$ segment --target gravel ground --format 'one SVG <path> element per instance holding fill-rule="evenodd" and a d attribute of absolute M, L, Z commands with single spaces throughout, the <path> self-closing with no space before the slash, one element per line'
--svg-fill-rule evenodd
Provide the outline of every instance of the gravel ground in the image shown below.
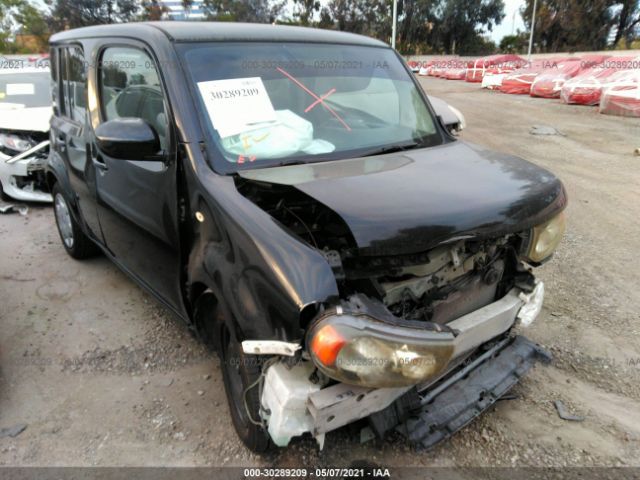
<path fill-rule="evenodd" d="M 67 257 L 60 245 L 50 209 L 32 205 L 28 216 L 0 215 L 0 236 L 3 254 L 0 275 L 0 428 L 26 423 L 27 429 L 17 436 L 0 438 L 0 465 L 71 466 L 223 466 L 338 466 L 364 459 L 385 466 L 547 466 L 640 465 L 640 293 L 638 280 L 640 241 L 640 158 L 632 153 L 640 146 L 640 120 L 606 117 L 589 108 L 566 106 L 554 101 L 482 91 L 477 85 L 436 79 L 420 79 L 428 92 L 449 102 L 465 114 L 468 124 L 463 139 L 523 157 L 555 172 L 565 182 L 570 198 L 567 235 L 552 262 L 538 270 L 547 287 L 547 300 L 540 319 L 525 333 L 551 350 L 556 358 L 551 366 L 538 366 L 515 390 L 516 400 L 503 401 L 460 433 L 429 452 L 415 452 L 397 437 L 361 445 L 355 432 L 347 428 L 330 434 L 321 453 L 310 438 L 295 441 L 287 448 L 262 457 L 249 453 L 236 438 L 229 416 L 217 359 L 196 342 L 185 328 L 103 257 L 80 263 Z M 552 404 L 561 399 L 572 413 L 585 416 L 583 423 L 560 420 Z M 537 136 L 529 134 L 534 124 L 557 128 L 563 135 Z"/>

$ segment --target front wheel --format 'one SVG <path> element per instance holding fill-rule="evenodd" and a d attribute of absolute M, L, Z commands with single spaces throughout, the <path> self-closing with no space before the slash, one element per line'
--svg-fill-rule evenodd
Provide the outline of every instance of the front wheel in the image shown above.
<path fill-rule="evenodd" d="M 221 331 L 220 354 L 224 384 L 232 419 L 236 432 L 247 448 L 256 453 L 262 453 L 268 450 L 272 445 L 269 435 L 264 426 L 260 424 L 260 394 L 258 385 L 261 373 L 261 364 L 259 356 L 248 355 L 243 352 L 241 345 L 229 331 L 226 326 L 222 326 Z"/>
<path fill-rule="evenodd" d="M 67 253 L 72 257 L 76 259 L 82 259 L 91 257 L 99 253 L 99 249 L 96 245 L 83 231 L 72 215 L 68 200 L 57 182 L 52 189 L 52 193 L 54 204 L 54 212 L 57 228 L 63 245 Z"/>

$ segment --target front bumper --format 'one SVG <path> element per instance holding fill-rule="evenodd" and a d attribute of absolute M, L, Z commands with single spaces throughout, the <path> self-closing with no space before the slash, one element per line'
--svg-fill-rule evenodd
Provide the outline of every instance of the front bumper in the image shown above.
<path fill-rule="evenodd" d="M 497 342 L 485 351 L 479 354 L 465 366 L 458 369 L 437 385 L 424 392 L 410 391 L 384 410 L 376 413 L 370 417 L 370 426 L 378 436 L 382 436 L 391 428 L 403 434 L 413 445 L 428 450 L 438 443 L 450 437 L 488 409 L 511 389 L 532 368 L 536 361 L 550 362 L 552 357 L 548 352 L 524 337 L 518 336 Z"/>
<path fill-rule="evenodd" d="M 514 288 L 499 300 L 469 313 L 444 325 L 403 320 L 392 315 L 380 304 L 365 297 L 350 297 L 349 303 L 327 310 L 310 326 L 307 336 L 309 353 L 317 368 L 329 377 L 344 383 L 375 388 L 390 388 L 410 386 L 438 377 L 458 358 L 508 330 L 519 317 L 526 324 L 530 323 L 540 311 L 544 294 L 543 282 L 538 282 L 530 292 L 526 293 L 519 288 Z"/>
<path fill-rule="evenodd" d="M 48 193 L 38 188 L 38 183 L 35 177 L 38 174 L 42 174 L 47 159 L 38 155 L 49 148 L 49 141 L 44 141 L 28 151 L 13 157 L 0 153 L 0 181 L 4 193 L 15 200 L 52 203 L 52 196 Z"/>
<path fill-rule="evenodd" d="M 447 392 L 460 392 L 463 399 L 474 395 L 465 392 L 466 387 L 456 387 L 462 378 L 455 375 L 462 369 L 468 368 L 472 358 L 486 345 L 499 338 L 504 339 L 497 343 L 503 348 L 514 343 L 517 355 L 525 351 L 539 352 L 535 348 L 519 346 L 524 344 L 533 345 L 525 339 L 514 341 L 506 335 L 518 320 L 524 325 L 530 324 L 540 311 L 544 290 L 542 282 L 538 282 L 532 292 L 526 294 L 516 287 L 499 300 L 450 322 L 447 326 L 457 332 L 453 344 L 453 358 L 446 371 L 439 376 L 423 384 L 394 388 L 371 388 L 339 383 L 321 389 L 317 384 L 307 386 L 304 381 L 309 375 L 309 362 L 302 362 L 306 365 L 300 368 L 301 373 L 290 393 L 286 384 L 295 382 L 271 381 L 269 376 L 278 372 L 272 366 L 268 371 L 262 398 L 263 410 L 270 412 L 280 411 L 280 415 L 271 415 L 267 420 L 269 432 L 277 445 L 286 446 L 292 437 L 309 431 L 322 445 L 325 433 L 369 416 L 372 421 L 383 412 L 387 412 L 379 422 L 387 426 L 374 428 L 379 435 L 407 418 L 389 416 L 389 408 L 396 412 L 398 403 L 407 404 L 406 397 L 419 394 L 429 396 L 430 392 L 445 393 L 441 386 L 447 381 Z M 481 362 L 473 365 L 478 368 L 483 363 L 492 362 L 493 379 L 501 376 L 501 372 L 512 380 L 512 372 L 518 372 L 516 380 L 532 366 L 535 355 L 528 353 L 526 364 L 511 355 L 500 356 L 501 360 L 494 362 L 492 357 L 487 357 Z M 492 387 L 490 405 L 516 382 L 511 381 Z M 406 411 L 411 413 L 420 407 L 419 403 Z M 295 377 L 295 372 L 292 368 L 286 375 Z M 474 404 L 477 410 L 482 405 Z M 455 397 L 457 393 L 447 393 Z"/>

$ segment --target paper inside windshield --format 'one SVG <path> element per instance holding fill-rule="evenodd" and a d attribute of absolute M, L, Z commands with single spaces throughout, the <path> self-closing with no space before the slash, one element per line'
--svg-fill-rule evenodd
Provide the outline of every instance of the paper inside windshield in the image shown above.
<path fill-rule="evenodd" d="M 277 120 L 276 113 L 260 76 L 259 77 L 241 78 L 199 82 L 198 86 L 211 121 L 221 138 L 229 137 L 255 128 L 267 122 L 273 122 Z"/>

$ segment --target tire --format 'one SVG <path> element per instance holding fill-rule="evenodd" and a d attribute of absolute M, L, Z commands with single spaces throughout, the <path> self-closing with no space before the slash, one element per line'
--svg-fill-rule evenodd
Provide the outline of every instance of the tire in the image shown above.
<path fill-rule="evenodd" d="M 2 184 L 0 181 L 0 200 L 5 200 L 7 198 L 3 190 Z"/>
<path fill-rule="evenodd" d="M 75 259 L 83 259 L 92 257 L 100 253 L 98 246 L 85 234 L 71 213 L 71 208 L 67 197 L 63 192 L 58 183 L 52 187 L 52 192 L 55 220 L 62 244 L 68 254 Z"/>
<path fill-rule="evenodd" d="M 239 437 L 248 449 L 255 453 L 263 453 L 274 447 L 265 428 L 250 421 L 244 401 L 244 391 L 258 380 L 261 374 L 261 362 L 259 356 L 247 355 L 242 351 L 241 345 L 229 331 L 223 323 L 220 329 L 220 354 L 224 384 L 233 424 Z M 260 405 L 259 387 L 256 385 L 246 393 L 246 402 L 251 418 L 258 421 Z"/>

